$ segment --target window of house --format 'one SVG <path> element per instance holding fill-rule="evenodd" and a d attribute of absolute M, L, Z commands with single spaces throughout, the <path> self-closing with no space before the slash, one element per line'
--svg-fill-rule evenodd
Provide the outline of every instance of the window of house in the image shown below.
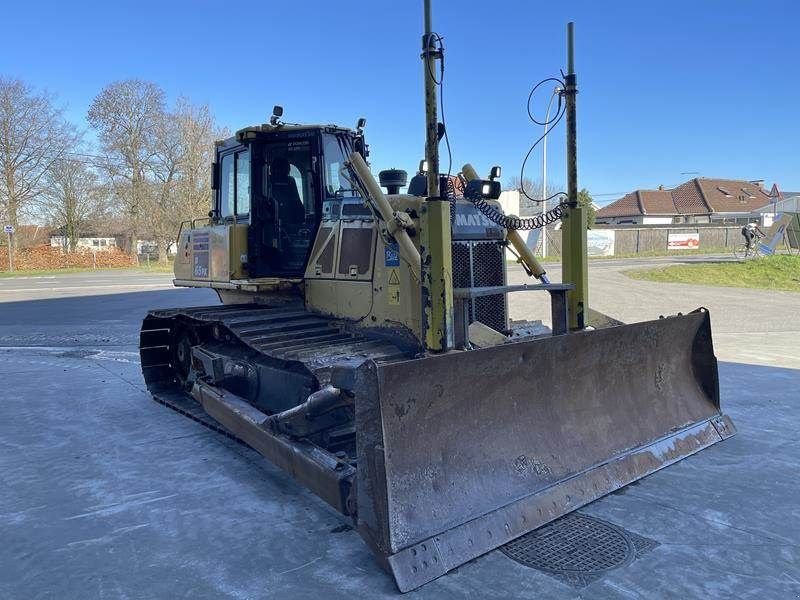
<path fill-rule="evenodd" d="M 741 191 L 744 192 L 749 199 L 755 199 L 755 195 L 749 190 L 745 188 L 741 188 Z"/>
<path fill-rule="evenodd" d="M 107 244 L 107 240 L 103 239 L 99 241 L 99 245 L 102 246 L 106 246 Z"/>
<path fill-rule="evenodd" d="M 727 197 L 732 197 L 732 196 L 725 188 L 718 186 L 717 189 Z"/>

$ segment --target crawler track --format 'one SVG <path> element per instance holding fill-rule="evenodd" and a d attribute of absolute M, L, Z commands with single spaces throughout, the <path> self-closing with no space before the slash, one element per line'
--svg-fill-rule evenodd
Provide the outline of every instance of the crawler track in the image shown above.
<path fill-rule="evenodd" d="M 180 366 L 175 353 L 176 338 L 189 331 L 191 336 L 212 338 L 219 344 L 256 353 L 259 360 L 277 369 L 279 377 L 308 377 L 309 392 L 328 383 L 332 367 L 344 361 L 361 358 L 384 362 L 408 358 L 414 355 L 388 340 L 368 337 L 343 321 L 308 312 L 302 305 L 271 307 L 246 304 L 205 307 L 168 309 L 151 311 L 144 320 L 140 335 L 140 355 L 143 374 L 149 390 L 157 401 L 210 428 L 230 436 L 229 432 L 209 417 L 190 395 L 179 373 Z"/>

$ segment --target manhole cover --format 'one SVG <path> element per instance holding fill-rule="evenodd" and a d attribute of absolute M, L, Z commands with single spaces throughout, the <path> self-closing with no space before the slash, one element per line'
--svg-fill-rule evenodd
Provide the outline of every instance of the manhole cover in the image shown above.
<path fill-rule="evenodd" d="M 582 587 L 600 578 L 607 572 L 627 565 L 640 555 L 656 546 L 657 542 L 636 535 L 608 522 L 578 513 L 571 513 L 523 536 L 503 546 L 501 551 L 520 564 L 540 570 L 576 587 Z"/>

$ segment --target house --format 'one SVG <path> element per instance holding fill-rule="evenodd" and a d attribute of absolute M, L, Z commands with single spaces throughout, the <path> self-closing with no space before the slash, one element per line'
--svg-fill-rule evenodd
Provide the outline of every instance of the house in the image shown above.
<path fill-rule="evenodd" d="M 658 189 L 660 190 L 637 190 L 628 194 L 604 207 L 596 211 L 595 224 L 669 224 L 673 222 L 677 214 L 677 210 L 669 190 Z"/>
<path fill-rule="evenodd" d="M 696 178 L 673 189 L 672 194 L 678 209 L 685 215 L 694 215 L 694 220 L 677 222 L 706 222 L 744 224 L 750 221 L 752 212 L 769 200 L 769 195 L 758 181 Z"/>
<path fill-rule="evenodd" d="M 77 249 L 90 249 L 96 251 L 104 251 L 118 246 L 117 237 L 108 233 L 90 232 L 81 234 L 77 241 Z M 59 247 L 66 250 L 70 242 L 65 234 L 64 228 L 60 228 L 52 231 L 50 235 L 50 247 Z"/>
<path fill-rule="evenodd" d="M 600 209 L 596 215 L 596 224 L 632 224 L 636 225 L 690 223 L 744 223 L 751 219 L 753 211 L 767 203 L 770 196 L 758 181 L 709 178 L 694 178 L 672 189 L 636 190 Z"/>

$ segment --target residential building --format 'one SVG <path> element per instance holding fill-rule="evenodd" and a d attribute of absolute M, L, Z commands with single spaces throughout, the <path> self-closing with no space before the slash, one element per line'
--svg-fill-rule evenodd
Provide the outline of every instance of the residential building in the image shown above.
<path fill-rule="evenodd" d="M 709 178 L 694 178 L 672 189 L 636 190 L 600 209 L 596 215 L 596 224 L 630 225 L 693 223 L 744 223 L 751 219 L 753 211 L 767 203 L 770 197 L 759 181 Z"/>
<path fill-rule="evenodd" d="M 77 241 L 77 249 L 90 249 L 96 251 L 105 251 L 111 248 L 117 247 L 117 237 L 110 234 L 97 232 L 81 233 Z M 63 227 L 52 231 L 50 235 L 50 247 L 59 247 L 63 249 L 67 249 L 69 244 L 68 238 L 65 234 Z"/>
<path fill-rule="evenodd" d="M 604 207 L 596 211 L 595 224 L 669 224 L 673 222 L 678 213 L 669 190 L 658 189 L 660 190 L 637 190 L 628 194 Z"/>

